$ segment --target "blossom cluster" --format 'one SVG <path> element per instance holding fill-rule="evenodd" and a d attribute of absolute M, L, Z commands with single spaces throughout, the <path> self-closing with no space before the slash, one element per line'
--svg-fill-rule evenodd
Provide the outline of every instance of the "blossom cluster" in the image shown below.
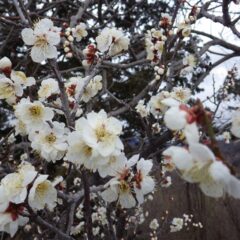
<path fill-rule="evenodd" d="M 166 126 L 172 130 L 182 130 L 185 136 L 187 144 L 187 148 L 178 146 L 172 146 L 166 149 L 163 153 L 165 160 L 173 164 L 181 174 L 183 179 L 191 183 L 198 183 L 201 190 L 207 195 L 213 197 L 223 197 L 226 193 L 236 198 L 240 198 L 240 182 L 231 172 L 231 171 L 220 156 L 216 156 L 212 150 L 204 144 L 200 142 L 200 136 L 197 124 L 202 121 L 204 114 L 200 109 L 200 114 L 198 107 L 194 108 L 194 107 L 191 108 L 184 104 L 177 102 L 172 99 L 166 99 L 165 103 L 169 104 L 169 108 L 165 114 L 164 119 Z"/>
<path fill-rule="evenodd" d="M 36 82 L 34 78 L 32 77 L 27 77 L 24 72 L 12 70 L 12 64 L 9 58 L 5 57 L 3 57 L 0 61 L 0 69 L 2 73 L 1 75 L 0 73 L 0 99 L 2 99 L 6 100 L 8 104 L 12 105 L 16 103 L 17 98 L 18 98 L 22 97 L 24 90 L 29 87 L 35 84 Z"/>
<path fill-rule="evenodd" d="M 28 209 L 29 207 L 33 210 L 42 210 L 46 205 L 49 210 L 53 210 L 56 204 L 57 196 L 57 191 L 54 183 L 48 180 L 48 175 L 39 174 L 30 163 L 25 162 L 21 164 L 16 172 L 8 174 L 1 180 L 0 187 L 0 193 L 1 197 L 0 202 L 0 230 L 9 233 L 13 237 L 17 231 L 19 226 L 24 226 L 30 219 L 27 217 Z"/>
<path fill-rule="evenodd" d="M 27 137 L 31 144 L 31 148 L 42 158 L 46 161 L 55 163 L 57 161 L 62 160 L 73 163 L 78 168 L 84 167 L 94 172 L 97 171 L 102 178 L 109 176 L 113 177 L 106 185 L 106 189 L 102 194 L 107 201 L 113 201 L 118 200 L 122 206 L 127 208 L 136 206 L 135 194 L 139 204 L 143 203 L 145 195 L 153 191 L 155 185 L 153 179 L 148 175 L 153 165 L 150 160 L 139 159 L 138 155 L 134 156 L 128 161 L 123 151 L 124 147 L 120 137 L 123 125 L 120 121 L 113 117 L 108 117 L 106 112 L 102 110 L 98 112 L 90 112 L 76 120 L 71 130 L 62 122 L 54 120 L 56 116 L 63 114 L 63 108 L 60 87 L 58 81 L 53 78 L 42 79 L 38 92 L 38 100 L 23 97 L 18 99 L 14 106 L 16 119 L 15 124 L 16 133 Z M 53 23 L 47 19 L 43 19 L 34 25 L 34 29 L 23 29 L 22 36 L 25 43 L 33 46 L 31 54 L 33 61 L 39 62 L 56 56 L 49 55 L 48 51 L 56 52 L 56 46 L 59 41 L 59 29 L 53 26 Z M 72 77 L 67 81 L 64 82 L 65 88 L 65 92 L 69 102 L 69 108 L 75 109 L 79 102 L 87 103 L 90 99 L 94 97 L 102 87 L 102 78 L 99 74 L 92 77 Z M 96 39 L 98 52 L 105 53 L 110 56 L 114 56 L 128 48 L 129 40 L 120 30 L 105 28 Z M 35 84 L 34 78 L 25 78 L 24 73 L 18 74 L 11 70 L 11 62 L 7 59 L 8 63 L 6 68 L 10 68 L 10 72 L 13 80 L 19 83 L 23 75 L 27 87 Z M 71 29 L 72 35 L 80 41 L 80 36 L 86 37 L 85 26 L 81 24 L 74 29 Z M 41 55 L 41 59 L 37 59 L 33 54 Z M 14 90 L 11 95 L 16 96 L 16 91 Z M 70 34 L 65 30 L 69 40 Z M 88 51 L 85 55 L 90 58 Z M 136 170 L 132 169 L 136 164 Z M 51 41 L 53 37 L 56 41 Z M 134 188 L 134 194 L 131 193 Z"/>
<path fill-rule="evenodd" d="M 91 33 L 87 23 L 79 22 L 73 26 L 64 23 L 62 28 L 56 27 L 50 19 L 45 18 L 38 21 L 30 28 L 24 28 L 21 33 L 23 43 L 31 48 L 22 47 L 30 54 L 33 63 L 49 63 L 55 75 L 37 79 L 13 68 L 11 60 L 6 57 L 0 58 L 0 99 L 6 101 L 14 109 L 14 134 L 9 135 L 7 143 L 12 144 L 22 138 L 28 147 L 21 156 L 22 163 L 15 172 L 3 176 L 0 185 L 0 230 L 8 233 L 13 237 L 20 226 L 26 225 L 31 215 L 46 207 L 51 211 L 58 205 L 62 205 L 63 201 L 58 199 L 56 186 L 63 178 L 51 182 L 48 175 L 37 172 L 37 163 L 65 167 L 69 170 L 62 174 L 68 180 L 74 171 L 84 179 L 84 173 L 101 179 L 103 184 L 99 194 L 91 193 L 91 186 L 84 186 L 89 192 L 84 189 L 85 199 L 78 198 L 75 202 L 75 189 L 82 191 L 82 183 L 78 177 L 73 180 L 73 190 L 67 186 L 68 195 L 62 197 L 76 209 L 70 222 L 69 234 L 83 236 L 86 228 L 86 201 L 94 205 L 89 215 L 93 225 L 93 236 L 105 237 L 104 229 L 109 225 L 108 206 L 115 206 L 117 210 L 126 211 L 132 207 L 136 212 L 134 216 L 125 219 L 128 225 L 146 221 L 141 205 L 147 200 L 151 199 L 157 183 L 152 175 L 153 166 L 155 162 L 150 155 L 144 158 L 141 154 L 132 153 L 124 149 L 125 143 L 122 138 L 124 131 L 124 122 L 108 113 L 93 101 L 103 92 L 110 95 L 106 88 L 107 79 L 100 73 L 105 64 L 116 64 L 110 62 L 128 51 L 130 40 L 127 34 L 115 27 L 106 27 L 81 50 L 75 52 L 75 46 Z M 191 24 L 196 21 L 198 10 L 194 5 L 188 17 L 175 26 L 172 17 L 167 14 L 162 14 L 158 27 L 148 30 L 145 36 L 146 57 L 152 65 L 154 72 L 154 78 L 149 84 L 148 96 L 138 101 L 135 109 L 142 119 L 144 125 L 149 119 L 151 133 L 158 135 L 167 128 L 173 131 L 174 139 L 179 145 L 167 147 L 162 153 L 160 186 L 167 188 L 172 184 L 172 178 L 165 174 L 176 169 L 185 181 L 198 184 L 203 193 L 212 197 L 221 197 L 226 194 L 240 199 L 240 182 L 225 160 L 216 150 L 214 144 L 214 136 L 208 135 L 209 117 L 206 111 L 198 104 L 189 105 L 192 91 L 189 87 L 171 86 L 171 81 L 174 76 L 172 72 L 176 70 L 181 77 L 195 70 L 198 59 L 197 54 L 183 54 L 176 67 L 170 61 L 164 64 L 164 59 L 168 53 L 175 55 L 169 43 L 189 37 L 191 33 Z M 77 73 L 64 78 L 58 68 L 58 46 L 63 46 L 64 57 L 70 58 L 76 55 L 86 74 Z M 173 218 L 170 227 L 171 232 L 179 231 L 193 218 L 186 215 L 181 218 Z M 240 138 L 240 114 L 238 110 L 232 118 L 231 134 Z M 157 219 L 151 219 L 149 226 L 153 236 L 157 238 L 157 231 L 160 227 Z M 132 103 L 128 104 L 118 99 L 112 94 L 113 98 L 132 110 Z M 225 139 L 230 140 L 230 133 L 224 133 Z M 202 227 L 202 223 L 194 223 L 196 227 Z M 161 79 L 167 78 L 163 85 Z M 142 148 L 148 140 L 144 139 Z M 117 216 L 114 210 L 112 216 Z"/>
<path fill-rule="evenodd" d="M 126 161 L 122 168 L 117 171 L 115 175 L 106 185 L 107 189 L 103 192 L 102 191 L 102 196 L 106 201 L 111 202 L 118 200 L 122 207 L 129 208 L 134 207 L 137 203 L 141 205 L 144 201 L 144 195 L 148 194 L 154 190 L 155 184 L 153 178 L 149 174 L 153 164 L 151 160 L 146 160 L 142 158 L 138 161 L 140 155 L 134 155 L 133 157 Z M 136 169 L 134 172 L 134 166 Z M 135 197 L 137 199 L 136 203 Z"/>
<path fill-rule="evenodd" d="M 150 99 L 147 104 L 144 104 L 144 100 L 140 100 L 135 108 L 137 112 L 142 116 L 140 117 L 145 117 L 149 116 L 150 113 L 157 119 L 162 116 L 166 111 L 168 108 L 167 104 L 165 103 L 164 99 L 171 98 L 179 102 L 184 103 L 188 102 L 191 96 L 191 90 L 188 88 L 178 87 L 174 87 L 171 92 L 165 91 L 164 90 L 159 92 L 155 95 L 152 95 Z"/>

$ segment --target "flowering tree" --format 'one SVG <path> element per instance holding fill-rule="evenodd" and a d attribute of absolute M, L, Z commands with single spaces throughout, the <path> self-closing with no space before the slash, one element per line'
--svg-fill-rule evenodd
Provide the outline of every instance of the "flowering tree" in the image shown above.
<path fill-rule="evenodd" d="M 235 167 L 224 157 L 218 143 L 218 138 L 223 137 L 227 140 L 240 137 L 240 114 L 238 110 L 233 114 L 232 123 L 219 127 L 218 108 L 229 92 L 237 99 L 238 93 L 234 87 L 238 87 L 236 67 L 230 69 L 223 84 L 209 99 L 214 99 L 215 108 L 211 109 L 194 96 L 202 90 L 199 86 L 214 68 L 226 61 L 240 55 L 240 48 L 224 39 L 193 29 L 203 17 L 230 29 L 232 36 L 240 37 L 240 32 L 237 24 L 239 20 L 231 9 L 237 6 L 238 2 L 226 0 L 218 1 L 149 1 L 29 1 L 7 1 L 1 9 L 0 86 L 0 95 L 3 117 L 3 135 L 1 140 L 0 231 L 11 238 L 18 236 L 23 240 L 22 229 L 39 239 L 138 239 L 137 227 L 144 222 L 143 206 L 159 188 L 168 188 L 171 184 L 171 172 L 176 171 L 185 182 L 197 184 L 203 193 L 209 197 L 220 198 L 227 195 L 240 199 L 240 184 Z M 168 225 L 171 232 L 179 231 L 193 216 L 184 214 L 183 218 L 175 218 L 169 221 Z M 149 226 L 152 239 L 158 239 L 161 230 L 158 219 L 152 219 Z M 227 54 L 215 53 L 221 57 L 213 63 L 210 56 L 215 45 L 225 49 Z M 198 227 L 203 228 L 202 223 L 193 223 Z M 215 9 L 220 10 L 220 16 L 215 14 Z M 208 39 L 203 45 L 202 36 Z M 154 178 L 160 174 L 160 181 Z"/>

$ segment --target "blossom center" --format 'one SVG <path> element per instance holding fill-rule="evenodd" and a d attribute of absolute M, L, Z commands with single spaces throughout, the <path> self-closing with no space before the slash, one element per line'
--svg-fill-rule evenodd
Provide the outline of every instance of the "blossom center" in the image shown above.
<path fill-rule="evenodd" d="M 45 137 L 46 141 L 50 144 L 54 143 L 56 140 L 56 136 L 52 133 L 51 133 Z"/>
<path fill-rule="evenodd" d="M 43 36 L 37 36 L 37 38 L 34 45 L 37 47 L 44 48 L 46 48 L 48 44 L 48 42 L 45 35 L 41 35 Z"/>
<path fill-rule="evenodd" d="M 139 189 L 141 189 L 141 183 L 143 179 L 143 176 L 141 171 L 138 171 L 135 176 L 136 187 Z"/>
<path fill-rule="evenodd" d="M 129 192 L 130 188 L 129 184 L 125 181 L 121 181 L 119 187 L 121 192 L 126 192 L 124 193 Z"/>
<path fill-rule="evenodd" d="M 111 156 L 109 159 L 108 164 L 110 165 L 115 163 L 116 161 L 116 157 L 115 156 Z"/>
<path fill-rule="evenodd" d="M 106 128 L 105 124 L 102 124 L 102 125 L 98 127 L 95 131 L 98 142 L 102 142 L 106 140 L 110 135 L 107 131 Z"/>
<path fill-rule="evenodd" d="M 48 187 L 49 187 L 47 182 L 43 182 L 39 184 L 36 188 L 37 195 L 42 198 L 44 197 L 46 192 L 48 191 Z"/>
<path fill-rule="evenodd" d="M 12 214 L 11 215 L 12 220 L 14 221 L 18 219 L 19 214 L 21 214 L 22 213 L 24 209 L 23 205 L 19 204 L 15 204 L 10 202 L 8 207 L 5 212 L 8 213 Z"/>
<path fill-rule="evenodd" d="M 77 85 L 75 84 L 73 84 L 67 88 L 67 91 L 70 96 L 73 96 L 75 94 L 76 88 Z"/>
<path fill-rule="evenodd" d="M 29 111 L 31 115 L 32 116 L 36 118 L 36 117 L 40 117 L 42 114 L 42 108 L 39 106 L 33 106 L 29 108 Z"/>
<path fill-rule="evenodd" d="M 183 100 L 185 99 L 185 95 L 183 91 L 179 91 L 175 92 L 175 93 L 178 99 Z"/>
<path fill-rule="evenodd" d="M 83 147 L 83 151 L 86 156 L 91 156 L 92 154 L 92 148 L 90 146 L 86 145 Z"/>

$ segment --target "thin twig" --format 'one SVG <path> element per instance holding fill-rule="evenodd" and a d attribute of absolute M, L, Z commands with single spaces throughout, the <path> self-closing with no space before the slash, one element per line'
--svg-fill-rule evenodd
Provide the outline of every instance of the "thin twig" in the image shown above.
<path fill-rule="evenodd" d="M 15 7 L 22 22 L 23 23 L 26 25 L 28 24 L 28 21 L 24 15 L 22 10 L 19 5 L 17 0 L 13 0 L 13 3 Z"/>

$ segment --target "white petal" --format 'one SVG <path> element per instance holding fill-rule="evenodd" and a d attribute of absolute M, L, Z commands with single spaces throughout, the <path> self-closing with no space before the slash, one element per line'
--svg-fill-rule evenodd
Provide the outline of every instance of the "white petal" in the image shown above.
<path fill-rule="evenodd" d="M 172 161 L 176 166 L 178 169 L 186 171 L 192 168 L 193 164 L 193 160 L 191 154 L 185 149 L 181 147 L 171 146 L 173 147 L 170 147 L 163 152 L 163 155 L 167 157 L 170 157 Z"/>
<path fill-rule="evenodd" d="M 145 175 L 147 175 L 150 171 L 152 168 L 153 164 L 151 160 L 145 160 L 142 158 L 138 161 L 137 165 L 137 169 L 140 170 L 141 170 L 141 172 Z"/>
<path fill-rule="evenodd" d="M 113 202 L 117 200 L 118 196 L 117 192 L 110 188 L 107 189 L 101 193 L 102 198 L 106 201 L 109 202 Z"/>
<path fill-rule="evenodd" d="M 129 168 L 136 164 L 138 160 L 140 155 L 138 154 L 134 155 L 127 161 L 127 167 L 129 167 Z"/>
<path fill-rule="evenodd" d="M 135 191 L 137 200 L 139 204 L 142 204 L 144 201 L 144 197 L 143 192 L 139 189 L 135 187 L 134 190 Z"/>
<path fill-rule="evenodd" d="M 167 127 L 172 130 L 180 130 L 184 128 L 186 126 L 187 122 L 186 117 L 187 113 L 186 112 L 179 109 L 179 107 L 172 107 L 165 113 L 164 117 L 164 121 Z"/>
<path fill-rule="evenodd" d="M 31 57 L 34 62 L 40 63 L 45 60 L 46 60 L 46 57 L 44 52 L 41 47 L 39 47 L 33 46 L 31 50 Z"/>
<path fill-rule="evenodd" d="M 49 32 L 47 31 L 51 30 L 49 29 L 53 27 L 53 22 L 49 19 L 45 18 L 45 19 L 40 20 L 36 25 L 34 29 L 34 33 L 38 35 L 44 34 Z"/>
<path fill-rule="evenodd" d="M 194 160 L 200 163 L 202 162 L 204 165 L 207 162 L 215 161 L 215 157 L 212 151 L 206 146 L 202 144 L 198 143 L 194 143 L 189 145 L 189 150 L 191 154 L 192 155 Z"/>
<path fill-rule="evenodd" d="M 209 168 L 209 173 L 216 182 L 219 182 L 227 184 L 231 181 L 231 176 L 230 171 L 226 165 L 225 165 L 220 161 L 216 161 L 212 163 Z"/>
<path fill-rule="evenodd" d="M 218 198 L 223 196 L 224 194 L 224 186 L 222 184 L 218 183 L 217 183 L 213 181 L 214 182 L 210 182 L 202 183 L 201 182 L 200 187 L 204 194 L 208 196 Z"/>
<path fill-rule="evenodd" d="M 183 131 L 185 136 L 188 143 L 189 144 L 194 143 L 198 143 L 199 141 L 199 133 L 198 128 L 196 124 L 197 123 L 193 123 L 191 124 L 187 124 L 184 129 Z"/>
<path fill-rule="evenodd" d="M 46 58 L 52 59 L 53 58 L 57 58 L 58 54 L 57 52 L 57 48 L 54 46 L 48 45 L 48 49 L 46 51 Z"/>
<path fill-rule="evenodd" d="M 178 107 L 180 104 L 180 102 L 175 99 L 171 98 L 165 98 L 167 99 L 163 99 L 161 102 L 165 105 L 171 107 Z"/>
<path fill-rule="evenodd" d="M 23 40 L 25 43 L 25 44 L 30 45 L 34 45 L 35 39 L 36 39 L 34 35 L 33 30 L 30 28 L 26 28 L 24 29 L 23 29 L 21 33 Z"/>
<path fill-rule="evenodd" d="M 119 195 L 119 199 L 120 205 L 124 208 L 131 208 L 135 206 L 136 205 L 136 201 L 132 194 L 130 193 L 123 193 L 125 194 L 121 194 Z"/>
<path fill-rule="evenodd" d="M 55 32 L 51 32 L 51 30 L 47 35 L 47 40 L 50 45 L 55 45 L 59 44 L 60 40 L 60 34 Z"/>
<path fill-rule="evenodd" d="M 153 191 L 155 186 L 155 183 L 152 177 L 148 176 L 147 177 L 146 175 L 141 183 L 141 191 L 142 191 L 144 195 L 149 193 Z"/>
<path fill-rule="evenodd" d="M 9 223 L 9 232 L 12 238 L 14 235 L 15 235 L 18 229 L 18 225 L 17 221 L 12 221 L 14 222 Z"/>

